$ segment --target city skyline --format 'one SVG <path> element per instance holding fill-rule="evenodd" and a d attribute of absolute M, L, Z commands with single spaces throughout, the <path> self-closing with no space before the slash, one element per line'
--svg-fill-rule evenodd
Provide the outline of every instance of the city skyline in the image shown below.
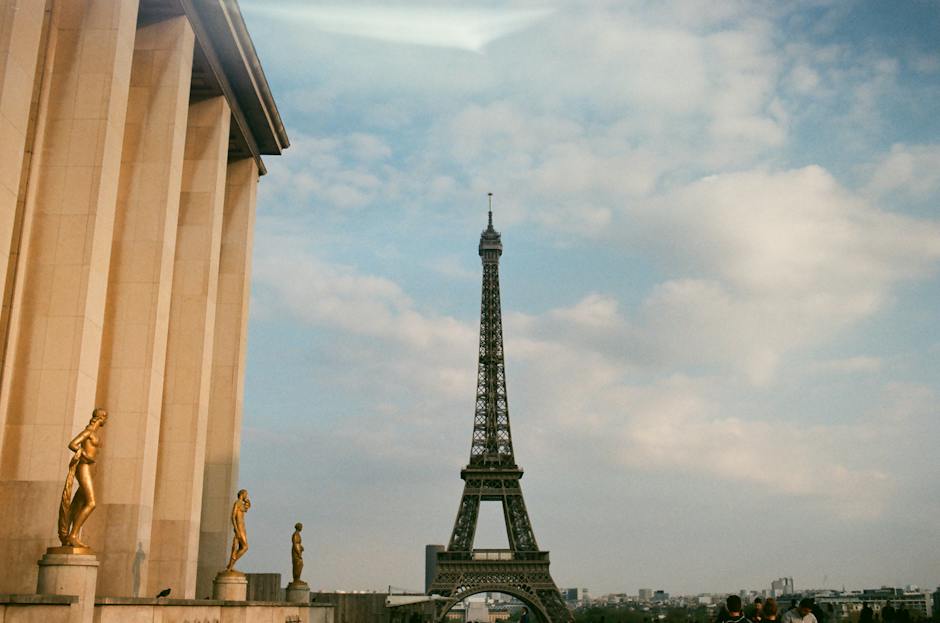
<path fill-rule="evenodd" d="M 259 193 L 240 482 L 253 493 L 247 570 L 287 572 L 290 526 L 303 520 L 311 587 L 349 590 L 422 585 L 425 544 L 446 542 L 461 491 L 454 476 L 467 461 L 472 423 L 480 275 L 475 245 L 486 220 L 486 192 L 494 192 L 494 220 L 506 246 L 501 273 L 508 391 L 528 509 L 559 586 L 588 586 L 602 594 L 626 586 L 664 587 L 686 594 L 767 583 L 784 574 L 806 587 L 937 586 L 940 497 L 934 441 L 938 437 L 940 202 L 940 58 L 934 40 L 940 7 L 925 3 L 816 2 L 727 4 L 663 3 L 492 3 L 471 10 L 460 4 L 328 5 L 244 0 L 241 7 L 293 140 L 289 154 L 272 163 Z M 482 514 L 479 546 L 498 545 L 499 514 Z"/>

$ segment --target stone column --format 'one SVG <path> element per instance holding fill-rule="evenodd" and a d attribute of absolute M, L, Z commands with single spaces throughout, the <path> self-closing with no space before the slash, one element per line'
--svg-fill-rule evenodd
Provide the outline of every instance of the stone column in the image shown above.
<path fill-rule="evenodd" d="M 259 172 L 255 160 L 249 158 L 228 163 L 214 344 L 203 484 L 199 553 L 198 596 L 209 595 L 215 575 L 228 559 L 232 534 L 230 519 L 231 506 L 237 489 L 238 463 L 243 401 L 250 274 L 257 188 Z"/>
<path fill-rule="evenodd" d="M 147 587 L 145 559 L 149 556 L 156 467 L 170 303 L 194 43 L 194 35 L 186 17 L 178 17 L 140 27 L 135 42 L 114 233 L 96 403 L 107 407 L 109 414 L 105 443 L 99 463 L 100 500 L 95 528 L 89 535 L 102 563 L 98 589 L 103 596 L 140 596 Z"/>
<path fill-rule="evenodd" d="M 153 593 L 169 585 L 184 598 L 195 597 L 203 475 L 219 274 L 230 116 L 231 112 L 223 96 L 196 102 L 190 106 L 170 313 L 156 486 L 148 591 Z"/>
<path fill-rule="evenodd" d="M 48 545 L 55 544 L 56 507 L 66 472 L 68 452 L 65 444 L 86 424 L 94 406 L 123 134 L 138 4 L 138 0 L 86 0 L 56 3 L 52 26 L 56 40 L 54 59 L 51 63 L 48 102 L 40 161 L 28 183 L 36 201 L 27 207 L 27 219 L 9 330 L 10 337 L 0 392 L 0 418 L 6 421 L 0 460 L 0 501 L 27 522 L 0 522 L 0 550 L 5 553 L 0 575 L 0 592 L 27 593 L 36 583 L 36 561 Z"/>
<path fill-rule="evenodd" d="M 20 196 L 26 167 L 27 136 L 30 123 L 30 112 L 34 107 L 33 88 L 38 84 L 40 55 L 46 2 L 34 0 L 0 0 L 0 284 L 8 283 L 12 290 L 12 280 L 7 278 L 10 268 L 10 257 Z M 3 289 L 3 313 L 0 319 L 0 364 L 3 359 L 9 302 L 12 296 L 6 285 L 0 285 Z M 0 447 L 2 447 L 3 430 L 3 414 L 0 412 Z"/>

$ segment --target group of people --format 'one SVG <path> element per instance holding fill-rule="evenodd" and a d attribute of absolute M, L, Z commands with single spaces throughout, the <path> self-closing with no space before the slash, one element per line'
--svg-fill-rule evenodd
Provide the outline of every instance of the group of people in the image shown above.
<path fill-rule="evenodd" d="M 776 599 L 772 598 L 764 599 L 758 597 L 746 613 L 741 598 L 737 595 L 730 595 L 720 609 L 715 623 L 803 623 L 827 623 L 827 619 L 832 615 L 831 606 L 828 614 L 822 610 L 813 598 L 807 597 L 799 601 L 793 600 L 787 610 L 781 614 Z M 910 613 L 902 606 L 895 609 L 889 601 L 881 611 L 881 623 L 910 623 Z M 878 618 L 867 601 L 860 612 L 859 623 L 876 623 Z"/>
<path fill-rule="evenodd" d="M 892 606 L 890 600 L 881 610 L 881 619 L 883 623 L 909 623 L 911 619 L 911 613 L 902 604 L 896 608 Z M 859 623 L 872 623 L 878 619 L 869 604 L 865 603 L 860 614 Z"/>
<path fill-rule="evenodd" d="M 816 617 L 813 612 L 815 605 L 814 600 L 810 598 L 804 598 L 799 603 L 795 603 L 781 615 L 777 601 L 773 598 L 769 598 L 765 601 L 760 598 L 756 599 L 750 611 L 746 615 L 741 597 L 737 595 L 730 595 L 723 606 L 719 611 L 716 623 L 761 623 L 765 622 L 796 623 L 822 623 L 822 620 Z"/>

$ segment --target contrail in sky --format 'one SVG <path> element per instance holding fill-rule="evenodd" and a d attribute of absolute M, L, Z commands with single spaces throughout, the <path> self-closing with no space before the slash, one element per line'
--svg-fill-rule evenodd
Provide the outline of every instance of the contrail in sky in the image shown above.
<path fill-rule="evenodd" d="M 554 9 L 502 9 L 417 6 L 339 5 L 290 5 L 255 2 L 244 2 L 243 7 L 246 12 L 263 14 L 296 23 L 302 21 L 324 32 L 354 36 L 395 43 L 460 49 L 480 53 L 493 41 L 524 29 L 554 12 Z"/>

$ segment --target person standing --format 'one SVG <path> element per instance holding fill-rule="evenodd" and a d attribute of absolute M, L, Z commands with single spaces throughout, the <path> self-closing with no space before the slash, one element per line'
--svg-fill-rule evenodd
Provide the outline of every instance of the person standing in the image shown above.
<path fill-rule="evenodd" d="M 715 619 L 715 623 L 723 623 L 728 620 L 728 612 L 725 603 L 720 603 L 718 606 L 716 615 Z"/>
<path fill-rule="evenodd" d="M 739 595 L 729 595 L 725 601 L 726 613 L 723 623 L 749 623 L 748 618 L 744 615 L 742 601 Z"/>
<path fill-rule="evenodd" d="M 820 605 L 816 603 L 814 598 L 811 598 L 812 603 L 811 610 L 812 614 L 816 617 L 818 623 L 826 623 L 829 617 L 827 613 L 823 611 Z M 830 612 L 831 614 L 831 604 L 829 604 Z"/>
<path fill-rule="evenodd" d="M 802 598 L 796 607 L 789 610 L 783 615 L 782 623 L 818 623 L 817 618 L 812 614 L 813 599 L 809 598 Z"/>
<path fill-rule="evenodd" d="M 777 621 L 778 613 L 778 608 L 776 600 L 771 597 L 764 603 L 762 611 L 762 620 L 767 623 Z"/>
<path fill-rule="evenodd" d="M 758 623 L 762 620 L 763 616 L 763 610 L 764 606 L 763 601 L 761 597 L 757 597 L 754 601 L 751 608 L 750 612 L 748 615 L 749 620 L 753 623 Z"/>
<path fill-rule="evenodd" d="M 874 613 L 868 602 L 864 602 L 860 614 L 859 619 L 859 623 L 873 623 Z"/>
<path fill-rule="evenodd" d="M 894 607 L 892 605 L 891 601 L 887 601 L 885 606 L 881 610 L 881 616 L 883 623 L 894 623 L 896 614 Z"/>

